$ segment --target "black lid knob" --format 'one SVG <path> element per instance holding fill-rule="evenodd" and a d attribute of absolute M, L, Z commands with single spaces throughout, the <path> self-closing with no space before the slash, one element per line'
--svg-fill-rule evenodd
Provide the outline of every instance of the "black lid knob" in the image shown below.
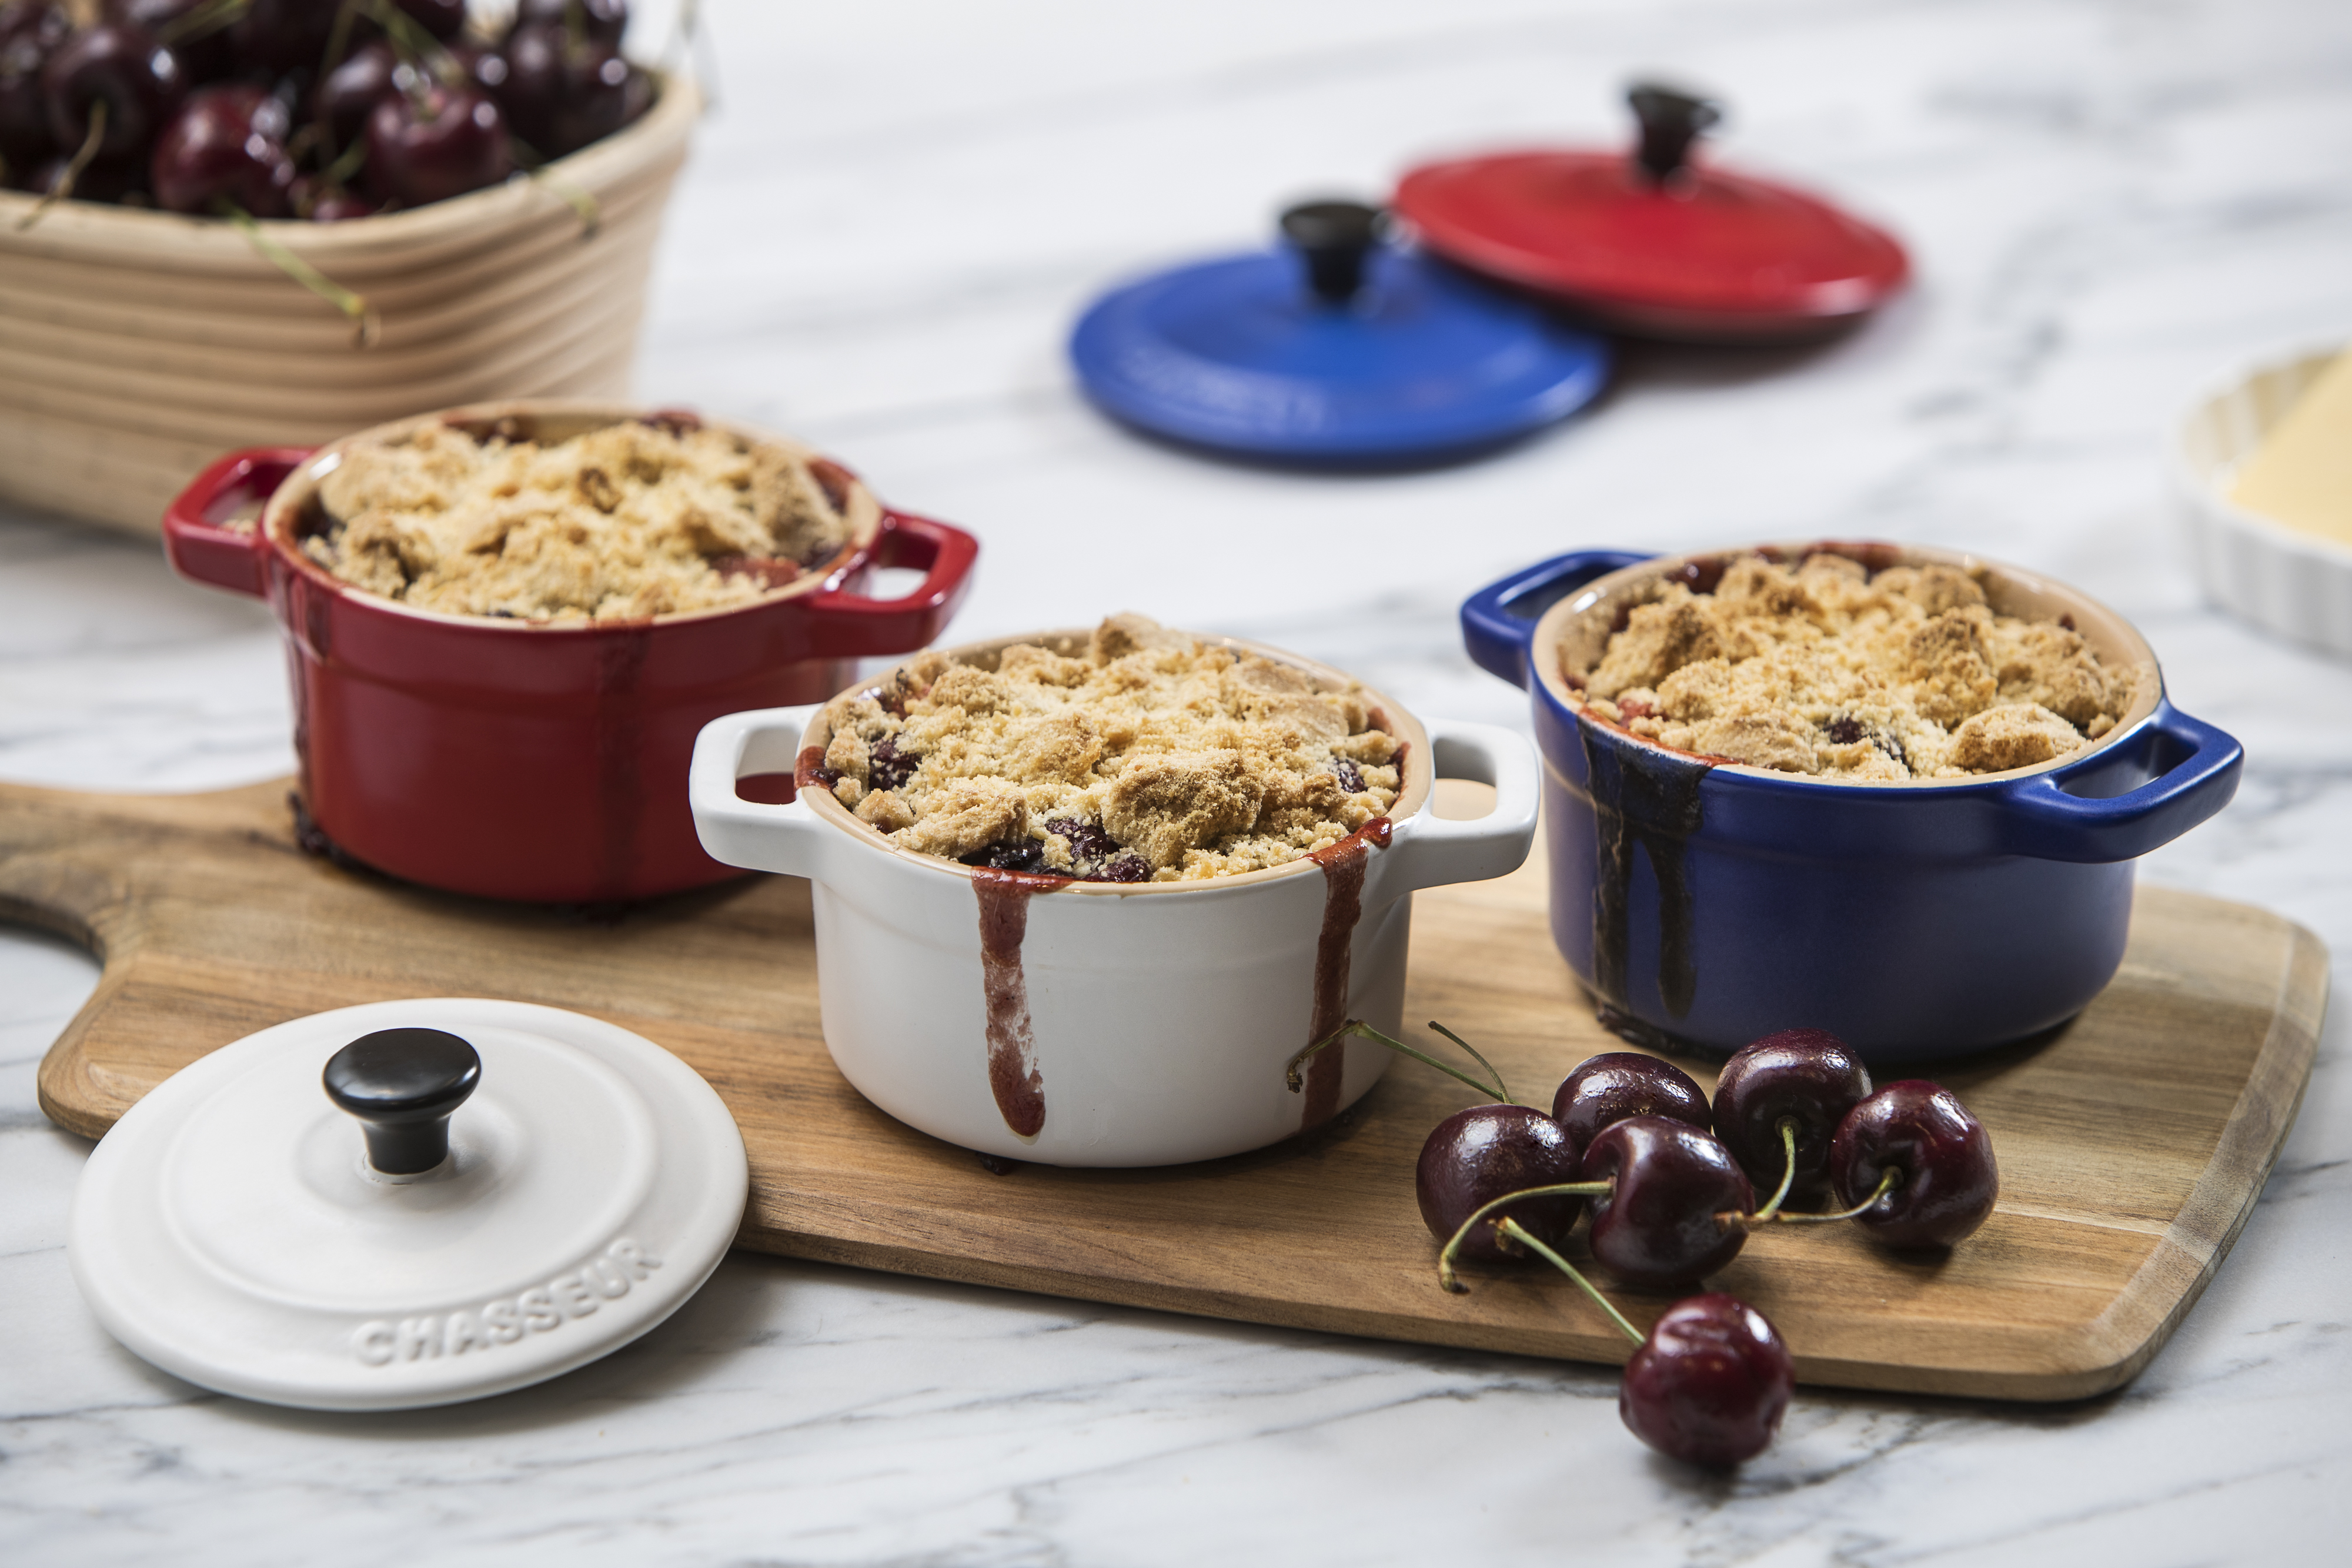
<path fill-rule="evenodd" d="M 1295 204 L 1281 214 L 1280 225 L 1285 235 L 1305 258 L 1310 287 L 1318 298 L 1330 304 L 1345 304 L 1361 287 L 1366 256 L 1379 238 L 1382 215 L 1380 209 L 1354 202 L 1328 200 Z"/>
<path fill-rule="evenodd" d="M 1628 89 L 1627 99 L 1640 124 L 1640 140 L 1633 162 L 1651 183 L 1662 184 L 1685 165 L 1689 148 L 1699 134 L 1716 125 L 1721 119 L 1721 107 L 1710 100 L 1655 83 L 1638 83 Z"/>
<path fill-rule="evenodd" d="M 481 1061 L 471 1044 L 456 1034 L 427 1028 L 399 1028 L 372 1032 L 346 1045 L 328 1061 L 323 1075 L 324 1089 L 334 1105 L 363 1122 L 369 1164 L 381 1174 L 394 1176 L 416 1175 L 435 1168 L 448 1155 L 448 1119 L 478 1085 Z"/>

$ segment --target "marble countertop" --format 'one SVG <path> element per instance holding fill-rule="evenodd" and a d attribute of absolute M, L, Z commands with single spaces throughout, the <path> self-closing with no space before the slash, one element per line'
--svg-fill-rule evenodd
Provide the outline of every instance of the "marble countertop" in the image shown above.
<path fill-rule="evenodd" d="M 2167 511 L 2163 432 L 2201 381 L 2252 350 L 2352 333 L 2352 13 L 2337 0 L 1668 0 L 1256 3 L 793 5 L 706 5 L 719 97 L 667 220 L 637 374 L 641 393 L 795 432 L 853 460 L 889 498 L 973 528 L 988 547 L 960 632 L 977 636 L 1138 607 L 1171 622 L 1261 636 L 1348 666 L 1422 710 L 1520 723 L 1519 700 L 1457 652 L 1453 607 L 1489 577 L 1572 544 L 1675 547 L 1780 534 L 1879 535 L 1962 546 L 2049 570 L 2114 603 L 2155 643 L 2176 702 L 2246 742 L 2245 782 L 2228 813 L 2147 859 L 2146 877 L 2275 909 L 2352 956 L 2352 668 L 2228 619 L 2201 603 Z M 536 1389 L 450 1410 L 359 1418 L 292 1414 L 206 1395 L 144 1366 L 95 1326 L 68 1277 L 64 1221 L 87 1146 L 39 1115 L 35 1065 L 96 982 L 87 956 L 8 927 L 0 946 L 0 1553 L 8 1563 L 1145 1563 L 1290 1560 L 1836 1563 L 2332 1562 L 2352 1521 L 2352 1086 L 2339 1009 L 2279 1166 L 2234 1251 L 2171 1343 L 2131 1386 L 2100 1400 L 2047 1408 L 1802 1390 L 1775 1448 L 1729 1479 L 1654 1459 L 1619 1427 L 1612 1371 L 1173 1318 L 741 1256 L 663 1329 L 605 1362 Z M 1323 192 L 1375 193 L 1414 156 L 1488 142 L 1619 136 L 1617 88 L 1643 69 L 1671 71 L 1730 98 L 1726 161 L 1790 173 L 1889 222 L 1913 246 L 1917 287 L 1861 332 L 1804 351 L 1629 349 L 1614 390 L 1586 416 L 1476 465 L 1381 477 L 1303 476 L 1181 456 L 1106 425 L 1075 395 L 1059 346 L 1083 300 L 1134 268 L 1260 240 L 1284 200 Z M 173 581 L 151 545 L 25 516 L 0 516 L 0 779 L 101 790 L 196 790 L 276 776 L 292 766 L 281 654 L 259 607 Z"/>

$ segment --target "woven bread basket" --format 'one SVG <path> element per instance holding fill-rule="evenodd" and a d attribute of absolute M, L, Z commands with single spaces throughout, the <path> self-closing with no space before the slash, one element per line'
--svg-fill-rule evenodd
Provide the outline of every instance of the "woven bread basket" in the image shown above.
<path fill-rule="evenodd" d="M 547 179 L 521 179 L 412 210 L 332 224 L 267 223 L 263 230 L 329 278 L 365 298 L 376 321 L 372 343 L 357 347 L 353 320 L 280 270 L 231 222 L 92 204 L 58 203 L 25 227 L 34 197 L 0 191 L 0 498 L 132 532 L 155 533 L 163 509 L 191 476 L 227 448 L 311 444 L 414 413 L 498 398 L 625 396 L 658 221 L 699 109 L 691 82 L 664 75 L 654 107 L 629 128 L 550 165 Z M 565 192 L 593 200 L 593 226 Z"/>

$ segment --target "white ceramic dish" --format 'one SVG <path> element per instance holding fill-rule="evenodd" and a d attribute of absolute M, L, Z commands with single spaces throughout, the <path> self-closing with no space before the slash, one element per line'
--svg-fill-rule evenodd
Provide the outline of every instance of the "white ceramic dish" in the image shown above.
<path fill-rule="evenodd" d="M 547 1007 L 494 999 L 433 998 L 366 1004 L 293 1019 L 220 1048 L 174 1073 L 127 1112 L 93 1151 L 78 1186 L 68 1232 L 69 1262 L 85 1301 L 114 1337 L 156 1366 L 206 1387 L 268 1404 L 331 1410 L 403 1409 L 473 1399 L 534 1384 L 599 1358 L 656 1326 L 697 1291 L 732 1243 L 747 1197 L 746 1153 L 730 1112 L 698 1074 L 650 1040 L 606 1022 Z M 327 1099 L 320 1071 L 342 1046 L 374 1030 L 432 1029 L 461 1035 L 479 1053 L 479 1086 L 449 1118 L 447 1159 L 415 1177 L 372 1176 L 362 1126 Z"/>
<path fill-rule="evenodd" d="M 2352 549 L 2301 532 L 2233 506 L 2228 494 L 2235 470 L 2344 346 L 2309 347 L 2257 361 L 2221 379 L 2194 402 L 2174 434 L 2174 486 L 2194 566 L 2209 597 L 2225 610 L 2278 632 L 2338 654 L 2352 655 Z"/>
<path fill-rule="evenodd" d="M 804 876 L 813 883 L 822 1017 L 828 1049 L 846 1079 L 883 1111 L 936 1137 L 994 1156 L 1075 1166 L 1138 1166 L 1196 1161 L 1265 1147 L 1338 1113 L 1376 1083 L 1391 1053 L 1361 1040 L 1320 1053 L 1301 1093 L 1286 1087 L 1285 1063 L 1328 1025 L 1360 1017 L 1393 1034 L 1401 1022 L 1412 891 L 1505 874 L 1525 861 L 1537 825 L 1538 768 L 1531 747 L 1513 732 L 1478 724 L 1422 723 L 1380 693 L 1367 693 L 1408 749 L 1386 848 L 1353 841 L 1338 853 L 1235 876 L 1184 883 L 1015 885 L 1017 879 L 901 850 L 819 790 L 781 806 L 741 800 L 738 779 L 793 770 L 806 747 L 823 748 L 830 736 L 821 708 L 782 708 L 734 715 L 709 725 L 698 742 L 688 789 L 704 848 L 724 863 Z M 1495 810 L 1476 821 L 1440 820 L 1428 807 L 1437 775 L 1494 784 Z M 1083 647 L 1083 632 L 1037 634 L 950 651 L 983 661 L 1012 641 Z M 1282 651 L 1222 639 L 1336 684 L 1346 676 Z M 1346 917 L 1350 860 L 1360 870 L 1359 915 Z"/>

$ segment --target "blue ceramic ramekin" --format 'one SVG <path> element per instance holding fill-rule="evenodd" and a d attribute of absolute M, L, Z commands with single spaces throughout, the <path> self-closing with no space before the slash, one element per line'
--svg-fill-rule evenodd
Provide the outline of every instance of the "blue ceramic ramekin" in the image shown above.
<path fill-rule="evenodd" d="M 1928 548 L 1875 545 L 1758 547 L 1790 556 L 1825 547 L 1873 565 L 1949 563 L 1979 568 L 1995 610 L 2046 621 L 2067 615 L 2108 666 L 2137 670 L 2137 696 L 2115 728 L 2086 750 L 2043 767 L 1958 780 L 1834 782 L 1706 760 L 1643 741 L 1583 713 L 1563 671 L 1564 658 L 1587 670 L 1622 614 L 1676 573 L 1692 581 L 1740 550 L 1654 558 L 1604 549 L 1565 554 L 1482 589 L 1460 611 L 1467 652 L 1482 668 L 1530 690 L 1544 787 L 1555 942 L 1611 1022 L 1636 1036 L 1721 1054 L 1783 1027 L 1828 1028 L 1875 1066 L 1932 1060 L 2020 1040 L 2067 1019 L 2100 992 L 2120 964 L 2129 924 L 2134 860 L 2220 811 L 2236 791 L 2243 750 L 2231 736 L 2170 707 L 2150 648 L 2128 623 L 2084 594 L 2011 567 Z"/>

